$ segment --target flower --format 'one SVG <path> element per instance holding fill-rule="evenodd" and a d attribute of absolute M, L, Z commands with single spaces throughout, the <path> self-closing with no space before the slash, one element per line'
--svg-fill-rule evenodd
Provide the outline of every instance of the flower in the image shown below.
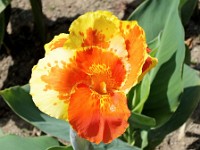
<path fill-rule="evenodd" d="M 40 60 L 37 65 L 33 67 L 30 82 L 30 92 L 36 105 L 40 110 L 53 117 L 69 121 L 72 128 L 76 131 L 78 135 L 92 142 L 97 143 L 103 142 L 108 143 L 123 134 L 128 126 L 128 120 L 130 112 L 127 106 L 127 100 L 126 95 L 131 88 L 139 82 L 147 72 L 157 64 L 157 59 L 150 56 L 149 51 L 147 47 L 144 30 L 140 27 L 136 21 L 122 21 L 107 11 L 98 11 L 94 12 L 89 12 L 81 16 L 72 23 L 69 30 L 69 34 L 61 34 L 57 36 L 49 43 L 45 45 L 46 52 L 45 57 Z"/>

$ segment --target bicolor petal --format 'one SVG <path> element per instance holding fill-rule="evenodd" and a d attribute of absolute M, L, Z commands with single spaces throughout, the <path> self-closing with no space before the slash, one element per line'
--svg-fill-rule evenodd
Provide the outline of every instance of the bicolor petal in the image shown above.
<path fill-rule="evenodd" d="M 53 117 L 62 119 L 67 120 L 67 115 L 68 117 L 67 111 L 70 94 L 71 91 L 74 85 L 80 82 L 87 83 L 85 82 L 90 82 L 88 76 L 84 73 L 77 69 L 75 64 L 74 64 L 72 60 L 74 56 L 74 51 L 67 51 L 61 48 L 52 51 L 42 59 L 39 61 L 37 65 L 33 68 L 32 72 L 32 76 L 30 80 L 30 84 L 31 88 L 30 94 L 32 95 L 33 100 L 38 108 L 49 115 Z"/>
<path fill-rule="evenodd" d="M 58 35 L 53 38 L 53 40 L 46 44 L 45 43 L 44 49 L 45 47 L 45 52 L 48 53 L 53 50 L 57 48 L 59 48 L 63 47 L 68 38 L 69 35 L 64 33 L 62 33 Z"/>
<path fill-rule="evenodd" d="M 146 59 L 144 64 L 142 68 L 142 74 L 139 76 L 138 81 L 139 82 L 143 79 L 144 75 L 149 72 L 152 68 L 156 66 L 158 62 L 157 58 L 152 57 L 148 54 L 148 55 L 147 59 Z M 146 49 L 147 53 L 149 53 L 152 51 L 148 48 Z"/>
<path fill-rule="evenodd" d="M 118 137 L 123 134 L 128 126 L 128 122 L 127 121 L 130 115 L 130 112 L 127 106 L 125 93 L 110 93 L 105 95 L 101 95 L 96 92 L 92 90 L 87 86 L 83 84 L 79 84 L 76 88 L 74 92 L 71 96 L 68 110 L 69 116 L 69 122 L 74 130 L 77 131 L 78 135 L 90 141 L 98 144 L 102 141 L 105 143 L 110 143 L 114 139 Z"/>
<path fill-rule="evenodd" d="M 94 12 L 89 12 L 84 15 L 81 16 L 72 23 L 69 30 L 70 32 L 69 40 L 66 44 L 65 46 L 68 47 L 78 49 L 76 48 L 84 47 L 97 46 L 103 48 L 108 48 L 110 39 L 115 36 L 118 32 L 118 29 L 116 25 L 113 21 L 118 21 L 118 20 L 115 16 L 108 12 L 104 11 L 98 11 Z"/>
<path fill-rule="evenodd" d="M 127 81 L 123 88 L 124 89 L 129 89 L 133 86 L 138 83 L 138 78 L 142 72 L 142 68 L 144 63 L 147 58 L 146 49 L 147 45 L 146 43 L 145 34 L 143 30 L 138 24 L 136 21 L 121 21 L 119 25 L 120 27 L 121 33 L 124 38 L 126 45 L 126 49 L 128 52 L 128 60 L 131 66 L 131 69 L 127 79 Z"/>

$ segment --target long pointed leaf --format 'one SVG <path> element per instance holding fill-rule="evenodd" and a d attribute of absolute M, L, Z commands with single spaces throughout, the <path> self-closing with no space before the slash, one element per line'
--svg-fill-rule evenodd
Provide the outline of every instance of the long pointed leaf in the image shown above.
<path fill-rule="evenodd" d="M 40 136 L 42 137 L 21 137 L 14 135 L 5 135 L 7 136 L 0 137 L 0 149 L 5 150 L 44 150 L 49 147 L 55 146 L 59 146 L 59 143 L 54 139 L 50 137 Z"/>
<path fill-rule="evenodd" d="M 65 121 L 60 120 L 50 117 L 47 115 L 39 111 L 38 109 L 33 102 L 31 97 L 27 91 L 26 90 L 28 90 L 28 86 L 24 87 L 25 89 L 25 91 L 22 87 L 17 86 L 15 87 L 14 87 L 0 91 L 0 94 L 13 111 L 23 119 L 35 126 L 39 128 L 41 130 L 47 133 L 67 141 L 70 141 L 69 132 L 69 124 Z"/>
<path fill-rule="evenodd" d="M 175 130 L 183 124 L 189 117 L 194 110 L 197 105 L 200 101 L 200 79 L 196 71 L 195 71 L 188 66 L 186 64 L 184 67 L 183 77 L 184 81 L 184 91 L 181 97 L 180 98 L 181 103 L 176 111 L 168 121 L 162 126 L 156 129 L 152 130 L 150 130 L 148 138 L 150 142 L 149 141 L 150 144 L 148 148 L 151 149 L 153 148 L 161 142 L 167 134 Z"/>
<path fill-rule="evenodd" d="M 42 5 L 41 0 L 30 0 L 31 6 L 32 6 L 32 10 L 34 18 L 34 23 L 39 35 L 40 35 L 40 37 L 43 43 L 44 41 L 45 43 L 46 37 L 46 30 L 45 25 L 44 18 L 42 10 Z"/>

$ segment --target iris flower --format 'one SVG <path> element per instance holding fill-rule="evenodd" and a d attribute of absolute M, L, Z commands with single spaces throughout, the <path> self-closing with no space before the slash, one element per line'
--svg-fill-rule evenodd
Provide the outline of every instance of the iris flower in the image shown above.
<path fill-rule="evenodd" d="M 106 11 L 97 11 L 95 12 L 89 12 L 81 16 L 72 23 L 69 30 L 69 34 L 62 34 L 55 36 L 53 40 L 45 45 L 46 54 L 44 58 L 40 59 L 37 65 L 33 67 L 30 82 L 30 92 L 34 102 L 41 111 L 53 117 L 68 121 L 72 128 L 76 131 L 79 136 L 97 144 L 101 142 L 108 143 L 123 134 L 128 126 L 128 119 L 130 115 L 130 111 L 127 106 L 127 100 L 126 95 L 131 88 L 139 82 L 147 72 L 157 64 L 157 59 L 150 56 L 149 51 L 147 47 L 144 30 L 140 27 L 136 21 L 121 21 L 111 13 Z"/>

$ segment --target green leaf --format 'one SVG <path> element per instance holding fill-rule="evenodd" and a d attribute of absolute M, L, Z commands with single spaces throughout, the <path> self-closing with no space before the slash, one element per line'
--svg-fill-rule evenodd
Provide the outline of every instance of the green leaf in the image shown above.
<path fill-rule="evenodd" d="M 51 134 L 51 135 L 62 139 L 68 141 L 70 141 L 69 132 L 69 124 L 65 121 L 59 120 L 51 117 L 39 111 L 38 109 L 33 102 L 31 97 L 29 93 L 26 91 L 29 89 L 28 86 L 21 87 L 17 86 L 15 87 L 14 87 L 0 91 L 0 94 L 13 111 L 23 119 L 28 122 L 37 127 L 46 133 Z"/>
<path fill-rule="evenodd" d="M 162 32 L 160 32 L 158 36 L 154 39 L 148 43 L 148 46 L 151 50 L 150 55 L 153 57 L 155 57 L 159 48 L 160 44 L 161 44 L 160 41 L 161 43 L 161 38 Z"/>
<path fill-rule="evenodd" d="M 0 141 L 1 149 L 4 150 L 44 150 L 49 147 L 52 146 L 58 146 L 59 144 L 56 140 L 50 137 L 43 136 L 39 137 L 21 137 L 14 135 L 5 135 L 7 136 L 0 137 Z"/>
<path fill-rule="evenodd" d="M 134 128 L 139 129 L 137 128 L 142 129 L 150 129 L 150 128 L 155 126 L 156 124 L 156 123 L 155 119 L 144 115 L 132 112 L 130 117 L 129 120 L 130 126 L 132 126 Z"/>
<path fill-rule="evenodd" d="M 132 88 L 127 96 L 129 105 L 129 109 L 133 111 L 131 112 L 141 113 L 143 109 L 144 104 L 146 101 L 149 95 L 150 90 L 150 86 L 149 75 L 147 74 L 144 78 L 139 84 Z"/>
<path fill-rule="evenodd" d="M 54 146 L 56 147 L 52 147 L 45 149 L 48 150 L 73 150 L 72 146 Z"/>
<path fill-rule="evenodd" d="M 2 130 L 0 128 L 0 137 L 4 135 Z"/>
<path fill-rule="evenodd" d="M 189 0 L 180 0 L 179 8 L 180 7 L 181 7 Z"/>
<path fill-rule="evenodd" d="M 34 19 L 34 23 L 40 37 L 43 43 L 44 41 L 45 43 L 46 37 L 46 30 L 45 26 L 44 17 L 42 10 L 42 5 L 41 0 L 30 0 L 30 1 L 32 8 L 33 15 Z"/>
<path fill-rule="evenodd" d="M 144 29 L 146 34 L 147 40 L 147 42 L 149 42 L 156 38 L 159 35 L 160 31 L 163 31 L 163 28 L 168 21 L 172 12 L 174 12 L 174 6 L 175 8 L 178 2 L 179 4 L 179 0 L 173 1 L 175 0 L 146 0 L 140 5 L 136 9 L 128 18 L 128 20 L 137 20 L 139 23 Z"/>
<path fill-rule="evenodd" d="M 10 4 L 11 0 L 0 0 L 0 13 Z"/>
<path fill-rule="evenodd" d="M 141 146 L 143 150 L 148 144 L 149 143 L 148 138 L 148 132 L 144 130 L 142 131 L 141 132 L 141 137 L 142 141 Z"/>
<path fill-rule="evenodd" d="M 183 24 L 186 25 L 189 21 L 190 17 L 191 17 L 198 2 L 198 0 L 181 0 L 180 7 L 181 16 Z"/>
<path fill-rule="evenodd" d="M 111 143 L 109 144 L 105 144 L 101 143 L 98 145 L 93 144 L 95 150 L 141 150 L 140 148 L 133 146 L 131 146 L 124 142 L 118 139 L 115 140 Z"/>
<path fill-rule="evenodd" d="M 170 1 L 162 0 L 146 0 L 142 5 L 137 8 L 135 12 L 131 15 L 129 19 L 133 19 L 138 21 L 140 25 L 144 28 L 147 37 L 147 41 L 151 41 L 158 38 L 156 54 L 154 54 L 158 59 L 158 64 L 150 73 L 150 84 L 151 84 L 149 97 L 146 102 L 142 113 L 146 115 L 156 119 L 157 126 L 159 126 L 167 121 L 175 110 L 176 110 L 179 104 L 179 97 L 183 91 L 182 70 L 185 55 L 184 36 L 184 32 L 179 15 L 178 6 L 179 8 L 179 1 L 169 0 Z M 163 34 L 160 36 L 161 32 Z"/>
<path fill-rule="evenodd" d="M 168 121 L 162 126 L 156 129 L 150 130 L 149 133 L 148 137 L 150 145 L 147 147 L 150 149 L 152 149 L 162 141 L 167 134 L 175 130 L 181 126 L 189 117 L 192 113 L 196 107 L 200 100 L 200 79 L 198 73 L 185 64 L 184 67 L 183 77 L 184 83 L 184 91 L 180 98 L 180 104 L 177 110 L 176 111 Z"/>

